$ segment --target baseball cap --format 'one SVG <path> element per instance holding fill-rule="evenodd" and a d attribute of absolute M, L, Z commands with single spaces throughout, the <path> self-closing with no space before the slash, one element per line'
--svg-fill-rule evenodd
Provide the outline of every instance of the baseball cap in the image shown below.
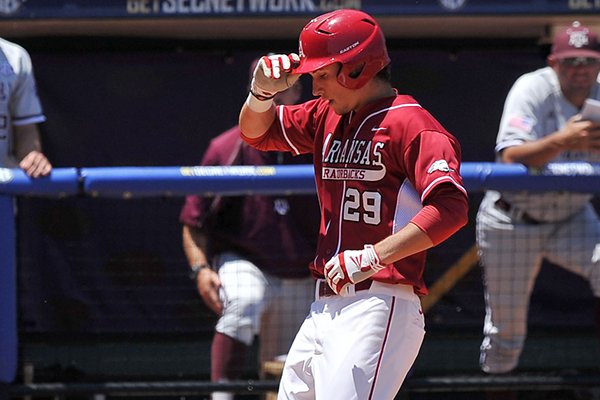
<path fill-rule="evenodd" d="M 551 56 L 558 59 L 584 57 L 600 59 L 600 47 L 598 43 L 598 38 L 597 34 L 587 27 L 582 25 L 579 21 L 574 21 L 571 26 L 558 32 L 554 38 L 551 52 Z"/>

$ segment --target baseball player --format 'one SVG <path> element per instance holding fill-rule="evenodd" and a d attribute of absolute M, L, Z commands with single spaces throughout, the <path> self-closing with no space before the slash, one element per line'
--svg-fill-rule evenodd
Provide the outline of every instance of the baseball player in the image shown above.
<path fill-rule="evenodd" d="M 0 167 L 21 167 L 27 175 L 35 178 L 49 174 L 52 166 L 41 150 L 40 136 L 37 124 L 45 120 L 39 99 L 37 95 L 31 60 L 29 55 L 25 49 L 16 44 L 0 38 Z"/>
<path fill-rule="evenodd" d="M 13 168 L 20 167 L 29 176 L 35 178 L 49 174 L 52 168 L 50 163 L 42 152 L 37 124 L 43 122 L 45 119 L 39 99 L 37 95 L 30 56 L 25 49 L 16 44 L 0 38 L 0 168 Z M 0 399 L 8 398 L 8 385 L 0 381 Z M 7 240 L 3 235 L 0 240 Z"/>
<path fill-rule="evenodd" d="M 321 210 L 321 224 L 316 256 L 310 270 L 316 278 L 315 300 L 288 353 L 280 383 L 278 399 L 309 399 L 338 400 L 361 399 L 393 400 L 417 356 L 424 337 L 424 320 L 419 297 L 428 293 L 423 278 L 426 250 L 446 239 L 467 222 L 467 196 L 460 174 L 460 148 L 456 139 L 410 96 L 398 94 L 390 82 L 390 63 L 383 33 L 370 15 L 357 10 L 342 9 L 313 18 L 303 29 L 299 39 L 299 54 L 264 56 L 255 70 L 251 91 L 240 112 L 240 124 L 244 140 L 262 150 L 282 150 L 296 154 L 313 153 L 317 188 Z M 290 86 L 304 72 L 312 76 L 312 92 L 317 98 L 299 105 L 275 106 L 271 97 Z"/>
<path fill-rule="evenodd" d="M 286 354 L 311 304 L 314 292 L 314 281 L 307 268 L 314 255 L 318 225 L 318 205 L 315 195 L 273 196 L 260 195 L 210 198 L 192 195 L 187 197 L 180 218 L 183 223 L 183 248 L 192 269 L 192 277 L 205 304 L 219 315 L 211 348 L 211 381 L 222 382 L 240 379 L 246 367 L 246 358 L 257 333 L 260 337 L 258 358 L 261 366 L 267 361 L 272 361 Z M 202 166 L 306 164 L 312 162 L 311 156 L 293 157 L 290 153 L 257 151 L 241 140 L 239 127 L 235 126 L 213 139 L 203 157 Z M 275 100 L 280 104 L 298 103 L 303 89 L 299 83 L 279 94 Z M 229 400 L 235 398 L 230 392 L 213 392 L 212 400 Z M 250 68 L 251 77 L 258 60 Z"/>
<path fill-rule="evenodd" d="M 524 192 L 506 192 L 488 191 L 481 203 L 477 217 L 477 241 L 484 270 L 486 313 L 484 324 L 484 338 L 481 348 L 480 361 L 482 370 L 488 373 L 506 373 L 517 367 L 527 332 L 527 319 L 530 296 L 544 258 L 587 279 L 596 297 L 596 319 L 600 322 L 600 227 L 597 215 L 589 202 L 592 194 L 557 192 L 535 194 Z M 516 81 L 506 97 L 495 149 L 498 162 L 522 163 L 529 167 L 542 167 L 549 162 L 583 161 L 600 162 L 600 123 L 581 119 L 579 112 L 587 98 L 600 99 L 598 77 L 600 70 L 600 52 L 596 35 L 588 28 L 576 22 L 555 36 L 546 67 L 525 74 Z"/>

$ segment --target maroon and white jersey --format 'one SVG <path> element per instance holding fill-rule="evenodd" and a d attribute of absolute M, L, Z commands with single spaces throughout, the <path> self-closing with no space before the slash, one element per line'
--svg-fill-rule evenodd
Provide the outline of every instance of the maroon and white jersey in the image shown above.
<path fill-rule="evenodd" d="M 364 245 L 376 243 L 404 227 L 419 211 L 425 198 L 439 184 L 450 183 L 466 194 L 460 175 L 460 147 L 458 141 L 431 115 L 410 96 L 400 95 L 379 100 L 364 107 L 359 111 L 339 116 L 330 109 L 327 101 L 317 99 L 295 106 L 277 106 L 277 120 L 264 135 L 255 139 L 243 138 L 252 145 L 262 150 L 286 150 L 297 154 L 313 152 L 317 188 L 321 209 L 321 225 L 316 257 L 311 268 L 315 277 L 323 277 L 323 265 L 334 255 L 347 249 L 362 249 Z M 389 283 L 413 284 L 418 295 L 425 295 L 427 291 L 423 279 L 425 251 L 395 262 L 376 274 L 372 279 Z"/>

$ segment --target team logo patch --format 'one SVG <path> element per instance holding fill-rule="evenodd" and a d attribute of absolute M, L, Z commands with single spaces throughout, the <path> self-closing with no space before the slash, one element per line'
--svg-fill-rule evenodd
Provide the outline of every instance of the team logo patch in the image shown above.
<path fill-rule="evenodd" d="M 277 214 L 282 216 L 287 215 L 290 209 L 290 206 L 287 200 L 283 198 L 279 198 L 274 200 L 274 209 Z"/>
<path fill-rule="evenodd" d="M 430 174 L 434 172 L 434 171 L 449 172 L 454 171 L 454 170 L 450 168 L 446 160 L 436 160 L 430 167 L 427 172 Z"/>
<path fill-rule="evenodd" d="M 580 48 L 589 44 L 589 40 L 588 36 L 589 32 L 587 29 L 579 30 L 572 30 L 570 29 L 566 32 L 569 36 L 569 45 L 576 48 Z"/>

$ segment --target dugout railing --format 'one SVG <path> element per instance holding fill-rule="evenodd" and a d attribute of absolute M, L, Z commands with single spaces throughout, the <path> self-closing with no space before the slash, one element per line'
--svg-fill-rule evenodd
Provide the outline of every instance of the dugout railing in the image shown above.
<path fill-rule="evenodd" d="M 126 199 L 153 197 L 177 197 L 193 193 L 208 196 L 230 196 L 252 194 L 302 194 L 314 192 L 314 178 L 312 166 L 302 166 L 230 167 L 122 167 L 100 168 L 56 168 L 50 177 L 33 180 L 17 169 L 0 169 L 0 269 L 0 383 L 4 384 L 4 398 L 78 395 L 101 396 L 136 396 L 165 395 L 182 396 L 228 389 L 236 392 L 249 394 L 271 391 L 277 387 L 277 380 L 231 382 L 217 385 L 198 381 L 96 382 L 62 382 L 28 383 L 15 381 L 19 368 L 19 338 L 17 322 L 16 241 L 14 206 L 15 197 L 48 197 L 63 198 L 74 196 Z M 541 170 L 528 170 L 524 166 L 489 163 L 464 163 L 461 172 L 470 193 L 481 193 L 487 189 L 541 191 L 560 190 L 579 192 L 600 192 L 600 165 L 585 163 L 554 163 Z M 600 371 L 592 369 L 588 374 L 562 374 L 532 373 L 510 376 L 488 376 L 481 374 L 458 374 L 439 376 L 414 376 L 407 380 L 403 392 L 436 391 L 443 392 L 480 390 L 484 388 L 495 390 L 510 388 L 520 390 L 563 390 L 571 388 L 600 387 Z M 443 284 L 432 286 L 431 302 L 443 296 L 477 260 L 473 247 L 452 265 L 455 274 Z"/>

